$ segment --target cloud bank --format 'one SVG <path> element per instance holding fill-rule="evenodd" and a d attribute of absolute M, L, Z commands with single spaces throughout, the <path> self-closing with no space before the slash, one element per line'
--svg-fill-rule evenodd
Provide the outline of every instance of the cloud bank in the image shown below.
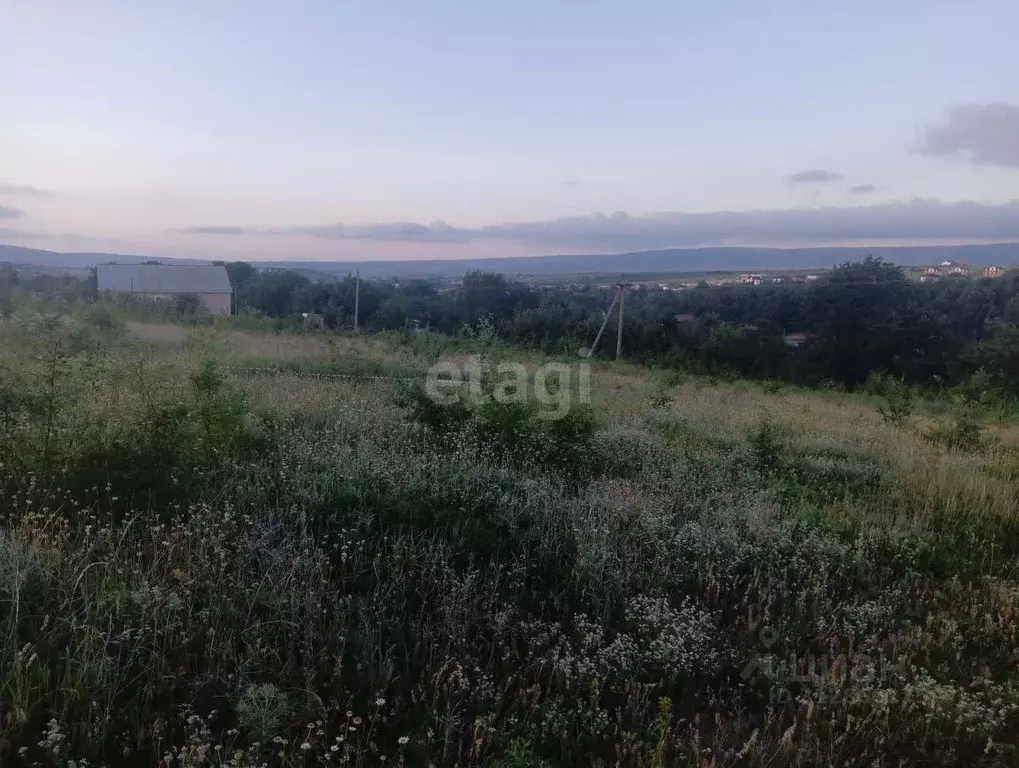
<path fill-rule="evenodd" d="M 996 205 L 973 202 L 944 203 L 928 199 L 853 207 L 832 207 L 777 210 L 722 211 L 707 213 L 664 212 L 638 216 L 623 212 L 533 221 L 503 223 L 476 228 L 460 228 L 441 221 L 431 224 L 399 222 L 356 225 L 334 224 L 257 230 L 246 227 L 214 226 L 193 227 L 179 232 L 228 236 L 241 234 L 276 235 L 300 235 L 335 240 L 360 240 L 393 243 L 465 243 L 487 241 L 511 242 L 541 248 L 614 252 L 672 247 L 746 243 L 759 245 L 798 242 L 843 242 L 853 240 L 890 241 L 949 240 L 1019 240 L 1019 200 Z"/>
<path fill-rule="evenodd" d="M 0 227 L 0 238 L 19 240 L 28 240 L 45 239 L 52 236 L 44 233 L 20 230 L 4 227 Z"/>
<path fill-rule="evenodd" d="M 0 182 L 0 195 L 35 197 L 49 197 L 51 193 L 30 185 L 7 183 Z"/>
<path fill-rule="evenodd" d="M 849 191 L 853 194 L 869 194 L 875 192 L 878 188 L 873 184 L 863 184 L 851 187 Z"/>
<path fill-rule="evenodd" d="M 786 181 L 793 184 L 802 183 L 823 183 L 839 181 L 843 179 L 843 175 L 836 172 L 819 169 L 797 172 L 786 177 Z"/>
<path fill-rule="evenodd" d="M 1019 105 L 999 103 L 961 105 L 951 109 L 945 120 L 929 127 L 919 148 L 920 153 L 929 156 L 961 156 L 974 165 L 994 165 L 1019 168 Z"/>
<path fill-rule="evenodd" d="M 194 234 L 227 235 L 236 235 L 258 233 L 257 229 L 249 227 L 227 226 L 197 226 L 172 230 L 174 233 Z"/>
<path fill-rule="evenodd" d="M 16 219 L 21 217 L 22 213 L 20 210 L 9 206 L 0 205 L 0 219 Z"/>

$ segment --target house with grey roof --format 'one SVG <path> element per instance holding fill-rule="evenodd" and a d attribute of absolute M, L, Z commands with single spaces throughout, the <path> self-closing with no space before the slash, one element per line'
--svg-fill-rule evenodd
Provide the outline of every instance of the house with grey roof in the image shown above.
<path fill-rule="evenodd" d="M 100 292 L 130 293 L 158 300 L 163 300 L 190 295 L 197 296 L 209 313 L 215 315 L 231 315 L 233 290 L 225 267 L 221 265 L 139 264 L 102 264 L 97 267 L 98 288 Z"/>

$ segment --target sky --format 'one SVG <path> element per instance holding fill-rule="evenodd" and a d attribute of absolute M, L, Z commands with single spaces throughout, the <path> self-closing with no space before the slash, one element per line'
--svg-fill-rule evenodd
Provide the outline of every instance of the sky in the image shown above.
<path fill-rule="evenodd" d="M 540 0 L 293 0 L 0 0 L 0 243 L 50 249 L 214 258 L 329 260 L 444 258 L 607 252 L 703 245 L 880 244 L 1019 240 L 1019 4 L 1012 0 L 861 0 L 851 3 L 781 0 Z"/>

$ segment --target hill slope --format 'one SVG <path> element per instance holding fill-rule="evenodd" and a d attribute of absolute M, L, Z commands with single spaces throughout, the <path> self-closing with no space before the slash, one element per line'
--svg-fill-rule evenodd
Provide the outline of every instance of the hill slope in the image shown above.
<path fill-rule="evenodd" d="M 258 262 L 258 266 L 343 274 L 357 270 L 366 277 L 456 277 L 473 268 L 519 275 L 616 274 L 822 268 L 875 253 L 902 265 L 919 265 L 951 260 L 981 264 L 1019 265 L 1019 242 L 989 245 L 807 248 L 754 248 L 732 247 L 678 248 L 605 255 L 560 255 L 525 257 L 402 261 L 333 262 L 287 261 Z M 106 262 L 139 263 L 151 257 L 129 254 L 87 253 L 65 253 L 0 244 L 0 263 L 7 263 L 79 269 Z M 159 259 L 171 263 L 193 263 L 199 260 L 179 259 Z"/>

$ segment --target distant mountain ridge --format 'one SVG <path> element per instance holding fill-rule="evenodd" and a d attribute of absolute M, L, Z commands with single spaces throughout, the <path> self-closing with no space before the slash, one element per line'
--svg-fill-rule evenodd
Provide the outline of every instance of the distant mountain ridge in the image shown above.
<path fill-rule="evenodd" d="M 457 277 L 472 269 L 501 272 L 518 276 L 609 275 L 648 273 L 780 270 L 822 268 L 873 254 L 905 266 L 929 265 L 949 260 L 965 263 L 1006 266 L 1019 266 L 1019 241 L 997 244 L 926 246 L 775 248 L 733 247 L 678 248 L 604 255 L 565 255 L 438 260 L 341 262 L 279 261 L 251 262 L 260 268 L 286 268 L 318 273 L 341 274 L 357 271 L 364 277 Z M 25 264 L 55 268 L 82 269 L 108 262 L 139 263 L 152 258 L 138 255 L 99 253 L 65 253 L 0 244 L 0 263 Z M 162 263 L 210 263 L 212 259 L 159 258 Z"/>

